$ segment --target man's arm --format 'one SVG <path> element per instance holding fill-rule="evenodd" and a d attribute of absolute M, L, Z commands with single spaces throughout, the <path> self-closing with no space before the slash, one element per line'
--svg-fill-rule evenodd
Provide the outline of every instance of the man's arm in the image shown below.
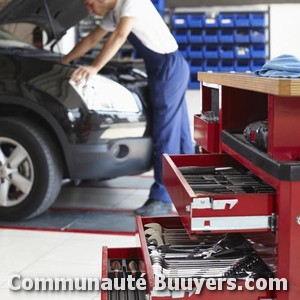
<path fill-rule="evenodd" d="M 114 57 L 114 56 L 123 45 L 125 42 L 133 27 L 136 20 L 136 18 L 130 17 L 122 17 L 116 29 L 110 36 L 107 41 L 104 45 L 101 51 L 92 64 L 92 66 L 96 67 L 98 70 L 102 69 L 104 65 Z"/>
<path fill-rule="evenodd" d="M 75 59 L 79 57 L 80 57 L 91 49 L 95 47 L 98 42 L 107 34 L 107 31 L 100 27 L 97 27 L 92 31 L 78 43 L 76 45 L 70 52 L 61 59 L 61 63 L 66 64 L 68 64 Z"/>
<path fill-rule="evenodd" d="M 116 29 L 111 34 L 105 43 L 101 51 L 90 66 L 83 66 L 76 69 L 72 75 L 71 78 L 79 84 L 82 80 L 88 81 L 89 77 L 98 73 L 113 57 L 122 46 L 125 42 L 133 27 L 136 20 L 136 18 L 132 17 L 122 17 Z"/>

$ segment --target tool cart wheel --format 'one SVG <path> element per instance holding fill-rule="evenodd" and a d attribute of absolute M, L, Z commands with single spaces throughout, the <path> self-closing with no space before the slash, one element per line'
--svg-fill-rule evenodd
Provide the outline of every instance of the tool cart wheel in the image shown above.
<path fill-rule="evenodd" d="M 0 214 L 0 220 L 17 220 L 24 219 L 36 216 L 47 210 L 55 200 L 61 188 L 62 174 L 62 163 L 50 137 L 47 132 L 27 119 L 6 117 L 7 118 L 0 118 Z"/>

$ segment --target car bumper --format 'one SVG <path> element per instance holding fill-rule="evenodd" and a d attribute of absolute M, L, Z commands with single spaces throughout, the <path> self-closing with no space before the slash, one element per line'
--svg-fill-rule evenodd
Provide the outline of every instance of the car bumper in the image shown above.
<path fill-rule="evenodd" d="M 142 138 L 134 138 L 114 140 L 105 144 L 93 145 L 76 145 L 72 147 L 73 167 L 70 171 L 70 178 L 74 180 L 87 179 L 105 179 L 128 175 L 139 174 L 144 172 L 150 169 L 152 164 L 152 140 L 149 136 Z"/>

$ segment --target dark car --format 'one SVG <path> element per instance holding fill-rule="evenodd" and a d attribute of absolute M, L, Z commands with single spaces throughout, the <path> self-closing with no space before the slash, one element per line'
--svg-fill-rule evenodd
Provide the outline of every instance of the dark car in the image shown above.
<path fill-rule="evenodd" d="M 144 74 L 129 64 L 112 64 L 105 69 L 103 74 L 99 74 L 89 81 L 87 86 L 77 85 L 70 81 L 70 75 L 76 66 L 67 66 L 59 63 L 61 55 L 48 51 L 39 49 L 18 40 L 8 32 L 1 30 L 0 35 L 0 205 L 0 220 L 15 220 L 29 218 L 41 214 L 54 202 L 61 188 L 62 179 L 67 178 L 76 181 L 87 179 L 104 179 L 141 173 L 151 168 L 152 142 L 148 134 L 147 109 L 147 80 Z M 0 24 L 25 22 L 37 25 L 47 33 L 49 43 L 61 38 L 66 31 L 87 15 L 81 0 L 12 0 L 0 12 Z"/>

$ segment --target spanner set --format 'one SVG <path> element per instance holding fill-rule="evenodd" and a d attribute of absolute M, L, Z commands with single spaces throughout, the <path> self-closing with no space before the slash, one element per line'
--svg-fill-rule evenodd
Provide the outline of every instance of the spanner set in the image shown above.
<path fill-rule="evenodd" d="M 235 278 L 239 279 L 254 278 L 269 278 L 274 276 L 272 272 L 262 259 L 261 259 L 245 237 L 240 234 L 235 233 L 218 235 L 203 235 L 198 237 L 198 239 L 191 241 L 186 233 L 181 229 L 171 229 L 163 228 L 157 223 L 144 224 L 145 232 L 144 230 L 154 275 L 163 275 L 168 278 Z"/>

